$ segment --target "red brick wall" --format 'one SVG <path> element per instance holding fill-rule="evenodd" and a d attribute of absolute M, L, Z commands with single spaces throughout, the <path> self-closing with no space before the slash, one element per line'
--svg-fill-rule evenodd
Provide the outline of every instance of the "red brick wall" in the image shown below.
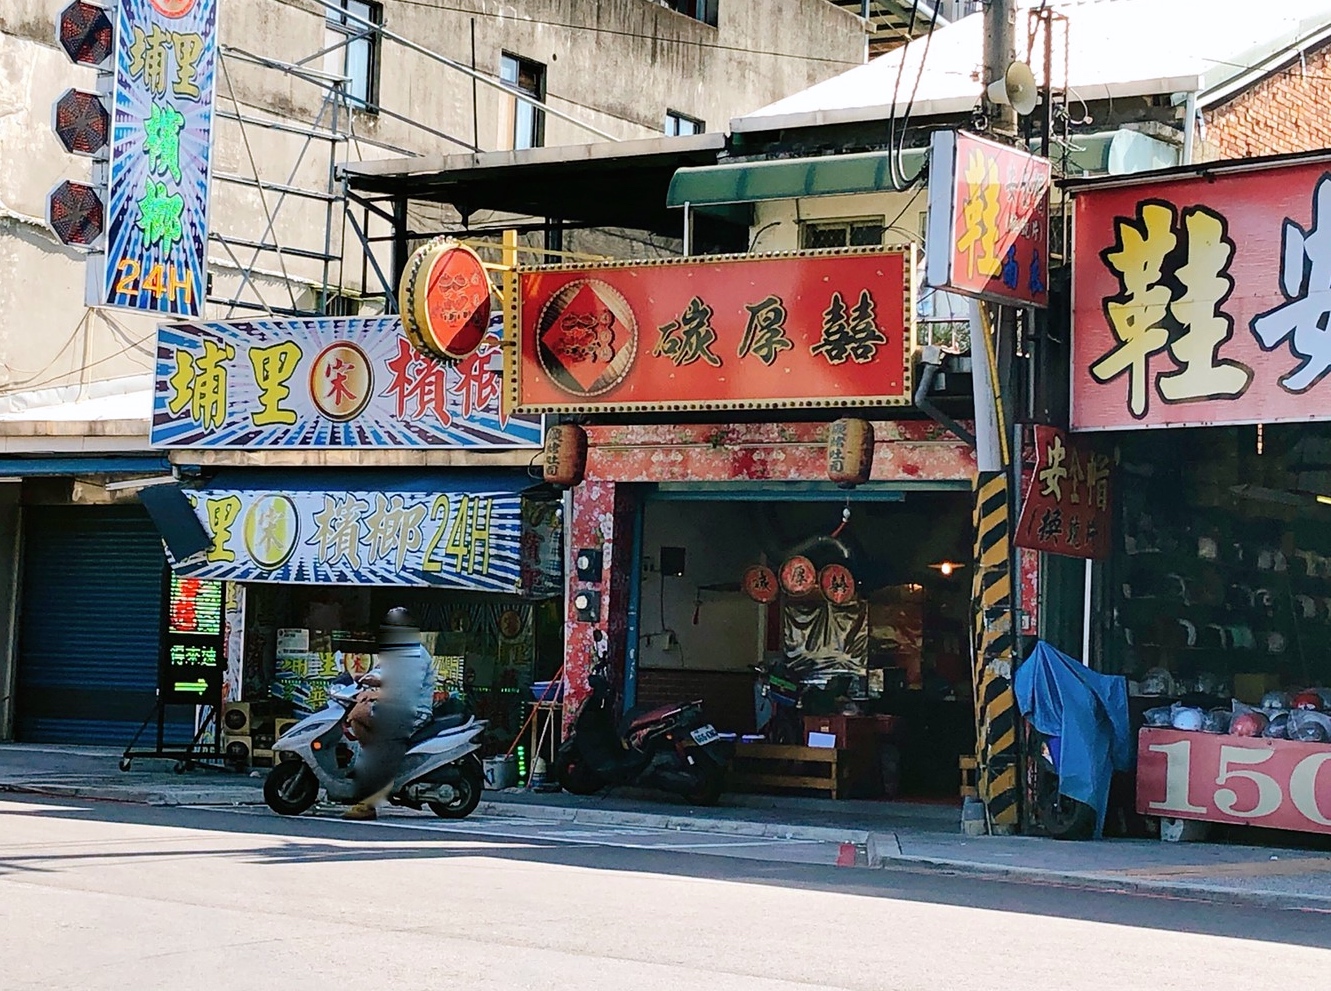
<path fill-rule="evenodd" d="M 1285 67 L 1227 103 L 1204 110 L 1205 130 L 1198 157 L 1210 159 L 1229 159 L 1331 148 L 1331 49 L 1329 45 L 1306 54 L 1304 59 Z"/>
<path fill-rule="evenodd" d="M 722 672 L 680 669 L 644 668 L 638 669 L 637 704 L 644 706 L 666 705 L 700 699 L 704 700 L 704 713 L 721 732 L 754 733 L 753 689 L 756 674 L 742 672 Z"/>

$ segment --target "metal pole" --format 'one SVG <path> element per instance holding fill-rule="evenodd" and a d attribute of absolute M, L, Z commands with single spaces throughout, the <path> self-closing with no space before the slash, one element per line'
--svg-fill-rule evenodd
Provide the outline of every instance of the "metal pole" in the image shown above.
<path fill-rule="evenodd" d="M 1085 560 L 1084 581 L 1082 657 L 1081 658 L 1083 665 L 1089 667 L 1092 621 L 1092 592 L 1093 560 L 1089 558 Z"/>
<path fill-rule="evenodd" d="M 692 216 L 691 203 L 685 202 L 683 205 L 683 254 L 689 257 L 692 253 Z"/>
<path fill-rule="evenodd" d="M 471 68 L 473 72 L 472 83 L 473 111 L 473 145 L 476 151 L 480 152 L 479 137 L 478 94 L 478 85 L 475 73 L 477 72 L 476 46 L 476 22 L 474 16 L 470 22 Z"/>
<path fill-rule="evenodd" d="M 1041 119 L 1041 156 L 1048 159 L 1050 148 L 1053 111 L 1052 91 L 1052 34 L 1053 12 L 1046 7 L 1041 9 L 1040 16 L 1044 31 L 1044 82 L 1043 105 Z"/>
<path fill-rule="evenodd" d="M 983 99 L 986 113 L 995 132 L 1010 139 L 1016 136 L 1016 115 L 1010 104 L 993 102 L 989 96 L 986 88 L 993 82 L 1003 80 L 1009 67 L 1015 59 L 1015 38 L 1016 0 L 989 0 L 984 9 L 984 82 L 986 89 Z"/>

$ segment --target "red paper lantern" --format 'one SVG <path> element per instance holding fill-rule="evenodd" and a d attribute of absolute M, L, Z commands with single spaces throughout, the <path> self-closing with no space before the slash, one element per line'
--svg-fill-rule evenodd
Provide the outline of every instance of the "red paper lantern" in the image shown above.
<path fill-rule="evenodd" d="M 488 275 L 480 258 L 474 251 L 451 239 L 441 237 L 417 249 L 408 260 L 399 291 L 399 310 L 407 336 L 418 349 L 438 359 L 456 362 L 476 351 L 487 333 L 490 323 L 492 290 Z"/>
<path fill-rule="evenodd" d="M 780 578 L 781 587 L 790 595 L 800 597 L 808 595 L 818 589 L 818 573 L 812 562 L 805 556 L 796 556 L 787 560 L 781 567 Z"/>
<path fill-rule="evenodd" d="M 821 569 L 818 576 L 819 587 L 826 599 L 834 604 L 841 605 L 854 600 L 856 589 L 855 579 L 848 568 L 841 564 L 830 564 Z"/>
<path fill-rule="evenodd" d="M 776 600 L 779 591 L 778 580 L 774 572 L 768 567 L 764 565 L 753 565 L 745 571 L 742 580 L 743 591 L 753 600 L 762 604 L 768 604 Z"/>
<path fill-rule="evenodd" d="M 845 489 L 869 481 L 871 473 L 874 450 L 874 435 L 872 423 L 861 419 L 843 418 L 835 421 L 829 427 L 827 446 L 827 472 L 829 479 Z"/>
<path fill-rule="evenodd" d="M 546 431 L 543 456 L 543 477 L 547 483 L 570 488 L 580 484 L 585 474 L 587 454 L 587 436 L 582 427 L 574 424 L 557 424 Z"/>

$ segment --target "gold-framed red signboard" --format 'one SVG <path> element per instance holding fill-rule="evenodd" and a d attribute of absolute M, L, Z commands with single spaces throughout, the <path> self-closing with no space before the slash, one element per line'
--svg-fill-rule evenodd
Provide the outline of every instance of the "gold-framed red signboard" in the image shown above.
<path fill-rule="evenodd" d="M 911 397 L 910 350 L 913 331 L 913 249 L 872 249 L 768 256 L 717 256 L 583 266 L 557 266 L 519 271 L 512 323 L 518 328 L 516 364 L 508 373 L 510 407 L 526 411 L 591 412 L 609 409 L 651 411 L 754 409 L 832 405 L 863 407 L 909 404 Z"/>

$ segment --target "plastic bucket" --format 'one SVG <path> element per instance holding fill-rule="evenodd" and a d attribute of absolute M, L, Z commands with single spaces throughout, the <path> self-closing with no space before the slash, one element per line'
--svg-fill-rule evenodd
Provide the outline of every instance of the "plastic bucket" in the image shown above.
<path fill-rule="evenodd" d="M 484 784 L 485 790 L 500 790 L 516 786 L 517 782 L 517 760 L 515 756 L 497 757 L 483 759 Z"/>

